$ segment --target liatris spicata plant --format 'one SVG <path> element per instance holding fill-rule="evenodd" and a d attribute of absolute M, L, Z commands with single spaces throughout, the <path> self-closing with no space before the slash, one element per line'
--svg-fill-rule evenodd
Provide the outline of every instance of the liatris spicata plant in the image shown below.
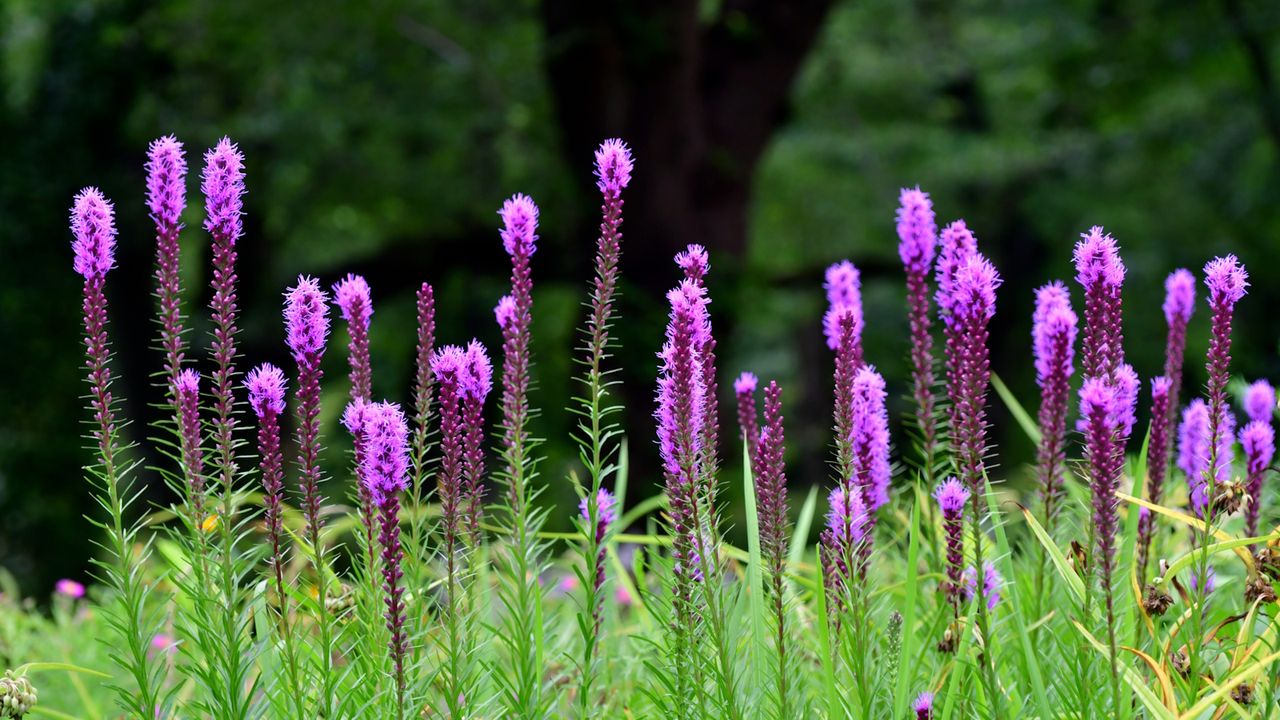
<path fill-rule="evenodd" d="M 115 637 L 112 660 L 130 676 L 131 686 L 117 688 L 117 701 L 124 710 L 140 717 L 155 717 L 161 712 L 165 665 L 153 661 L 148 652 L 153 619 L 145 604 L 149 590 L 143 582 L 141 569 L 150 553 L 135 554 L 136 528 L 124 519 L 134 494 L 128 477 L 132 465 L 126 461 L 120 439 L 113 392 L 108 331 L 108 306 L 105 291 L 106 274 L 115 267 L 116 232 L 113 206 L 97 188 L 87 187 L 75 196 L 70 216 L 74 270 L 83 277 L 83 316 L 89 408 L 93 416 L 91 436 L 96 446 L 96 461 L 85 468 L 100 503 L 110 517 L 93 522 L 108 533 L 103 547 L 108 556 L 94 561 L 114 596 L 106 611 Z"/>
<path fill-rule="evenodd" d="M 963 220 L 956 220 L 943 229 L 939 237 L 939 244 L 936 268 L 936 282 L 935 301 L 944 319 L 950 312 L 955 294 L 954 282 L 956 273 L 967 257 L 977 252 L 976 238 Z"/>
<path fill-rule="evenodd" d="M 371 396 L 371 365 L 369 351 L 369 335 L 372 307 L 370 286 L 363 277 L 351 274 L 333 286 L 333 299 L 347 325 L 349 338 L 348 351 L 349 376 L 351 385 L 350 396 L 352 400 L 363 400 L 369 403 Z"/>
<path fill-rule="evenodd" d="M 537 580 L 541 568 L 543 548 L 537 538 L 545 513 L 531 509 L 533 464 L 528 424 L 531 411 L 528 402 L 530 355 L 530 330 L 533 304 L 530 260 L 536 250 L 538 209 L 530 197 L 519 193 L 505 201 L 500 213 L 503 223 L 501 239 L 512 264 L 510 290 L 494 311 L 503 336 L 501 420 L 505 467 L 502 478 L 507 485 L 507 496 L 500 519 L 508 537 L 508 553 L 501 564 L 503 583 L 500 587 L 510 612 L 504 614 L 505 631 L 498 637 L 510 655 L 513 673 L 504 679 L 503 706 L 509 716 L 531 718 L 544 715 L 546 698 L 543 691 L 543 661 L 540 644 L 533 642 L 543 632 L 534 626 L 542 616 L 542 590 Z"/>
<path fill-rule="evenodd" d="M 708 312 L 705 333 L 698 351 L 702 366 L 703 390 L 703 421 L 700 465 L 707 476 L 714 476 L 718 463 L 718 386 L 716 364 L 716 341 L 711 328 L 711 320 Z M 710 270 L 709 254 L 702 245 L 692 244 L 683 252 L 676 255 L 675 262 L 683 271 L 684 277 L 706 291 L 705 279 Z M 699 489 L 705 497 L 709 515 L 715 515 L 715 496 L 719 486 L 712 480 Z"/>
<path fill-rule="evenodd" d="M 1173 393 L 1172 383 L 1167 376 L 1159 376 L 1151 380 L 1151 418 L 1147 456 L 1147 497 L 1154 504 L 1162 503 L 1171 445 L 1170 422 L 1172 414 L 1169 406 Z M 1136 549 L 1139 581 L 1145 579 L 1155 517 L 1148 511 L 1140 515 L 1137 545 Z"/>
<path fill-rule="evenodd" d="M 334 697 L 333 640 L 330 614 L 326 607 L 329 587 L 328 574 L 321 534 L 322 529 L 319 456 L 321 448 L 319 435 L 320 385 L 323 374 L 321 363 L 330 327 L 327 296 L 314 278 L 299 276 L 297 284 L 286 292 L 284 315 L 287 345 L 298 369 L 296 419 L 297 459 L 302 497 L 302 511 L 305 522 L 303 535 L 310 545 L 311 560 L 316 574 L 316 609 L 320 631 L 318 652 L 323 685 L 319 690 L 317 712 L 326 716 L 330 714 Z"/>
<path fill-rule="evenodd" d="M 177 403 L 179 419 L 179 431 L 181 439 L 181 463 L 186 484 L 188 510 L 192 526 L 198 532 L 205 520 L 204 501 L 205 497 L 202 430 L 199 412 L 200 390 L 199 385 L 200 375 L 191 368 L 180 371 L 173 383 L 172 393 Z"/>
<path fill-rule="evenodd" d="M 580 419 L 575 437 L 590 480 L 589 485 L 582 488 L 583 515 L 580 529 L 583 540 L 580 546 L 583 572 L 590 566 L 597 568 L 595 578 L 580 578 L 584 594 L 579 623 L 582 644 L 579 713 L 589 717 L 595 699 L 593 689 L 598 670 L 598 648 L 602 617 L 604 569 L 601 563 L 605 551 L 603 530 L 613 523 L 602 524 L 603 513 L 600 502 L 605 496 L 614 497 L 603 485 L 616 470 L 615 460 L 618 446 L 613 437 L 619 426 L 609 418 L 621 408 L 609 402 L 609 370 L 603 366 L 614 343 L 610 333 L 618 278 L 618 264 L 621 254 L 622 192 L 630 182 L 634 164 L 630 149 L 619 139 L 608 139 L 595 152 L 596 185 L 602 195 L 601 220 L 595 253 L 594 276 L 589 287 L 589 311 L 582 331 L 584 376 L 580 379 L 584 394 L 577 401 Z M 615 499 L 610 511 L 616 516 Z"/>
<path fill-rule="evenodd" d="M 1165 282 L 1166 296 L 1162 306 L 1167 324 L 1167 337 L 1164 376 L 1168 378 L 1170 383 L 1169 408 L 1170 417 L 1168 421 L 1171 425 L 1179 406 L 1187 332 L 1187 327 L 1195 308 L 1195 278 L 1189 270 L 1179 268 L 1169 275 Z"/>
<path fill-rule="evenodd" d="M 746 445 L 753 473 L 758 473 L 757 452 L 760 435 L 759 419 L 755 396 L 758 385 L 758 378 L 752 373 L 743 371 L 734 382 L 734 390 L 737 401 L 737 412 L 740 431 Z"/>
<path fill-rule="evenodd" d="M 1195 515 L 1203 517 L 1211 497 L 1209 479 L 1211 475 L 1215 485 L 1229 481 L 1233 451 L 1232 446 L 1234 427 L 1234 419 L 1229 412 L 1224 414 L 1220 424 L 1225 431 L 1217 437 L 1216 448 L 1212 443 L 1212 432 L 1208 404 L 1202 399 L 1196 398 L 1184 409 L 1179 429 L 1178 466 L 1185 474 L 1188 482 L 1190 505 Z"/>
<path fill-rule="evenodd" d="M 899 238 L 899 255 L 906 273 L 908 316 L 912 344 L 911 349 L 913 393 L 916 404 L 916 423 L 921 439 L 924 468 L 927 477 L 932 477 L 934 452 L 936 443 L 936 423 L 934 415 L 934 375 L 930 321 L 929 279 L 932 269 L 937 239 L 937 229 L 934 211 L 929 196 L 917 188 L 900 190 L 899 205 L 896 215 L 896 227 Z"/>
<path fill-rule="evenodd" d="M 390 635 L 390 648 L 396 689 L 396 717 L 402 720 L 406 715 L 407 703 L 406 692 L 405 661 L 408 654 L 408 637 L 404 626 L 406 619 L 403 599 L 402 572 L 403 550 L 401 546 L 399 525 L 400 495 L 408 486 L 407 476 L 409 460 L 408 441 L 408 425 L 398 404 L 382 402 L 368 405 L 365 410 L 363 432 L 367 443 L 365 456 L 360 469 L 360 481 L 368 487 L 379 514 L 380 534 L 379 543 L 382 549 L 382 564 L 386 627 Z"/>
<path fill-rule="evenodd" d="M 595 500 L 596 516 L 592 532 L 595 539 L 595 545 L 599 548 L 596 557 L 592 560 L 590 576 L 594 594 L 598 595 L 602 592 L 606 578 L 605 573 L 606 550 L 605 541 L 610 529 L 617 519 L 617 500 L 607 488 L 600 488 L 597 492 Z M 579 504 L 579 516 L 582 521 L 591 522 L 590 502 L 584 497 Z M 592 619 L 594 626 L 594 637 L 598 638 L 601 624 L 603 619 L 599 607 Z"/>
<path fill-rule="evenodd" d="M 849 440 L 855 471 L 851 485 L 859 490 L 868 513 L 868 531 L 874 530 L 875 512 L 889 502 L 890 464 L 889 432 L 884 378 L 871 366 L 865 365 L 858 370 L 852 385 L 851 432 Z"/>
<path fill-rule="evenodd" d="M 1117 649 L 1115 634 L 1115 618 L 1112 581 L 1115 557 L 1115 539 L 1119 481 L 1124 461 L 1124 448 L 1133 427 L 1138 380 L 1129 365 L 1120 365 L 1112 378 L 1094 377 L 1086 380 L 1080 392 L 1081 416 L 1081 429 L 1085 437 L 1085 450 L 1088 463 L 1093 502 L 1093 535 L 1096 545 L 1099 579 L 1104 592 L 1114 698 L 1119 703 L 1118 671 L 1115 665 Z"/>
<path fill-rule="evenodd" d="M 829 493 L 825 528 L 821 537 L 823 552 L 824 570 L 828 591 L 836 593 L 834 600 L 839 608 L 843 606 L 842 596 L 847 590 L 854 562 L 861 554 L 861 549 L 867 539 L 868 514 L 860 492 L 856 489 L 849 491 L 843 486 L 838 486 Z"/>
<path fill-rule="evenodd" d="M 145 167 L 147 174 L 147 205 L 156 229 L 156 255 L 155 278 L 160 324 L 160 344 L 165 354 L 164 372 L 169 383 L 175 380 L 184 360 L 185 344 L 181 300 L 180 255 L 179 235 L 182 227 L 181 217 L 186 205 L 186 183 L 187 166 L 183 145 L 172 134 L 153 141 L 148 149 L 148 160 Z"/>
<path fill-rule="evenodd" d="M 994 610 L 998 605 L 1001 599 L 1001 592 L 1004 582 L 1000 573 L 992 563 L 988 562 L 983 564 L 982 582 L 979 584 L 976 566 L 967 567 L 963 576 L 964 597 L 965 601 L 971 601 L 975 598 L 982 597 L 988 611 Z"/>
<path fill-rule="evenodd" d="M 961 481 L 954 477 L 949 477 L 935 488 L 934 495 L 942 515 L 943 528 L 946 544 L 946 578 L 941 585 L 942 594 L 954 609 L 954 613 L 958 616 L 962 599 L 962 590 L 961 579 L 963 563 L 963 522 L 964 508 L 970 497 L 970 492 Z"/>
<path fill-rule="evenodd" d="M 823 319 L 828 348 L 835 350 L 833 424 L 837 486 L 850 493 L 854 487 L 856 469 L 852 440 L 854 428 L 853 406 L 855 377 L 863 363 L 861 336 L 864 322 L 860 290 L 860 273 L 848 260 L 827 267 L 824 285 L 828 300 L 828 307 Z M 834 560 L 836 554 L 833 547 L 828 546 L 829 559 Z M 858 490 L 858 500 L 865 505 L 866 495 Z"/>
<path fill-rule="evenodd" d="M 1032 331 L 1037 383 L 1041 390 L 1041 401 L 1038 416 L 1041 438 L 1038 451 L 1037 470 L 1044 507 L 1044 528 L 1052 535 L 1063 491 L 1062 483 L 1065 466 L 1065 440 L 1070 378 L 1073 372 L 1074 345 L 1077 333 L 1077 316 L 1071 308 L 1069 293 L 1059 281 L 1037 289 Z"/>
<path fill-rule="evenodd" d="M 1127 270 L 1120 258 L 1116 241 L 1099 226 L 1095 226 L 1081 236 L 1082 240 L 1076 244 L 1073 255 L 1077 271 L 1076 279 L 1084 290 L 1084 327 L 1082 357 L 1084 378 L 1110 377 L 1124 360 L 1121 306 L 1121 289 Z"/>
<path fill-rule="evenodd" d="M 485 464 L 483 447 L 484 425 L 483 413 L 486 400 L 492 388 L 492 364 L 484 347 L 479 341 L 473 339 L 466 348 L 462 376 L 459 381 L 459 391 L 461 395 L 462 421 L 466 429 L 463 440 L 463 450 L 465 486 L 465 512 L 469 541 L 476 546 L 481 542 L 480 527 L 483 514 Z"/>
<path fill-rule="evenodd" d="M 771 381 L 764 391 L 764 426 L 760 431 L 754 456 L 757 469 L 753 473 L 758 506 L 760 546 L 769 583 L 768 599 L 772 606 L 775 626 L 774 649 L 777 656 L 776 718 L 790 717 L 791 703 L 788 690 L 789 654 L 787 650 L 787 635 L 785 590 L 788 544 L 787 489 L 784 460 L 785 438 L 782 410 L 781 389 L 776 382 Z"/>
<path fill-rule="evenodd" d="M 1247 477 L 1246 490 L 1249 500 L 1245 508 L 1246 526 L 1246 536 L 1256 538 L 1262 501 L 1264 480 L 1275 452 L 1275 436 L 1272 421 L 1276 407 L 1276 391 L 1266 380 L 1257 380 L 1246 389 L 1244 407 L 1250 421 L 1240 433 L 1240 441 L 1246 460 Z"/>
<path fill-rule="evenodd" d="M 285 412 L 286 381 L 283 371 L 273 365 L 265 363 L 248 372 L 245 381 L 250 406 L 258 420 L 258 445 L 263 493 L 263 519 L 271 552 L 270 561 L 276 582 L 277 600 L 281 610 L 282 628 L 287 621 L 287 597 L 284 574 L 286 560 L 284 556 L 282 514 L 284 469 L 280 441 L 279 417 Z"/>
<path fill-rule="evenodd" d="M 429 452 L 431 448 L 434 381 L 431 369 L 431 361 L 435 340 L 435 311 L 434 292 L 431 285 L 423 282 L 416 291 L 416 338 L 413 391 L 412 477 L 411 482 L 412 507 L 418 508 L 422 503 L 425 482 L 428 475 Z M 424 554 L 425 513 L 415 513 L 409 522 L 409 552 Z M 411 586 L 420 586 L 427 562 L 426 556 L 411 557 L 410 568 Z"/>

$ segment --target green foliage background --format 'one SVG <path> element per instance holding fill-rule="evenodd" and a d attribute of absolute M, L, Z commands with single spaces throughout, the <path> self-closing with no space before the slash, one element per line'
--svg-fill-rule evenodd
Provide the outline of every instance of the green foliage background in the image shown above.
<path fill-rule="evenodd" d="M 412 288 L 425 279 L 437 285 L 442 341 L 497 340 L 490 309 L 506 283 L 495 212 L 505 195 L 524 190 L 542 205 L 542 246 L 535 260 L 538 434 L 548 438 L 543 476 L 564 505 L 574 453 L 568 442 L 569 353 L 586 282 L 596 205 L 589 182 L 590 150 L 602 137 L 565 138 L 549 88 L 546 38 L 537 2 L 414 0 L 286 3 L 117 0 L 0 0 L 0 338 L 0 561 L 41 595 L 57 577 L 84 575 L 90 503 L 82 477 L 78 281 L 70 269 L 66 212 L 75 190 L 96 183 L 118 202 L 121 268 L 111 278 L 115 343 L 130 415 L 142 421 L 155 397 L 149 289 L 151 230 L 143 204 L 143 157 L 148 140 L 172 131 L 187 143 L 193 168 L 183 269 L 197 344 L 205 343 L 206 254 L 197 184 L 198 154 L 227 133 L 246 151 L 249 190 L 241 266 L 245 362 L 286 361 L 278 318 L 280 292 L 301 271 L 331 282 L 349 270 L 366 273 L 374 287 L 374 394 L 404 400 L 412 370 Z M 1070 279 L 1070 245 L 1091 224 L 1103 224 L 1120 240 L 1130 269 L 1125 308 L 1129 358 L 1145 378 L 1158 371 L 1162 349 L 1161 281 L 1174 266 L 1198 268 L 1215 253 L 1236 252 L 1252 271 L 1254 287 L 1239 310 L 1236 370 L 1278 380 L 1279 292 L 1271 273 L 1280 253 L 1280 5 L 1262 0 L 1161 3 L 1148 1 L 848 0 L 834 4 L 794 83 L 791 102 L 752 181 L 745 254 L 713 251 L 716 324 L 721 336 L 721 387 L 742 368 L 779 379 L 787 389 L 792 483 L 824 482 L 830 363 L 820 338 L 821 270 L 845 256 L 862 267 L 868 316 L 867 355 L 904 392 L 906 335 L 893 215 L 898 187 L 918 183 L 932 193 L 941 222 L 964 216 L 1006 277 L 993 336 L 996 369 L 1029 405 L 1034 392 L 1028 335 L 1032 288 L 1052 278 Z M 662 318 L 660 283 L 624 284 L 622 337 L 633 457 L 638 470 L 655 464 L 647 417 Z M 327 417 L 331 469 L 344 476 L 345 439 L 335 423 L 345 385 L 339 332 L 330 352 Z M 1020 483 L 1031 449 L 993 403 L 1001 475 Z M 1192 327 L 1188 382 L 1200 385 L 1206 332 L 1203 311 Z M 724 14 L 741 33 L 768 33 L 770 28 L 734 25 L 733 3 L 701 2 L 707 23 Z M 654 238 L 630 235 L 622 263 L 654 251 Z M 637 175 L 659 183 L 671 170 L 638 155 Z M 655 62 L 644 47 L 618 47 L 629 63 Z"/>

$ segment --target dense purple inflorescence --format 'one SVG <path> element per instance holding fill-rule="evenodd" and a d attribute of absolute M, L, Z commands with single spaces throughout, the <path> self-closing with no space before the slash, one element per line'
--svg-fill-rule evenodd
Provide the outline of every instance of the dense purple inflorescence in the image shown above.
<path fill-rule="evenodd" d="M 371 292 L 368 283 L 363 277 L 350 274 L 333 286 L 333 298 L 347 324 L 350 341 L 348 345 L 351 389 L 350 394 L 352 400 L 360 399 L 368 402 L 371 398 L 371 366 L 369 352 L 369 331 L 372 312 Z"/>
<path fill-rule="evenodd" d="M 284 316 L 286 328 L 286 341 L 298 369 L 297 391 L 297 425 L 298 461 L 303 499 L 303 511 L 309 536 L 317 537 L 322 524 L 320 512 L 322 501 L 319 489 L 320 474 L 319 459 L 320 447 L 319 430 L 321 363 L 330 325 L 327 309 L 328 298 L 315 279 L 301 275 L 296 285 L 286 292 Z"/>
<path fill-rule="evenodd" d="M 1170 405 L 1172 394 L 1172 384 L 1167 376 L 1159 376 L 1151 380 L 1151 420 L 1148 445 L 1147 466 L 1147 497 L 1152 503 L 1161 504 L 1163 491 L 1167 473 L 1171 442 L 1171 416 Z M 1140 515 L 1137 548 L 1139 574 L 1140 580 L 1144 578 L 1154 525 L 1154 518 L 1149 511 Z"/>
<path fill-rule="evenodd" d="M 263 519 L 271 551 L 270 561 L 276 581 L 277 600 L 280 604 L 282 622 L 287 622 L 285 579 L 284 535 L 282 522 L 284 475 L 280 438 L 279 416 L 285 411 L 286 380 L 283 372 L 273 364 L 263 364 L 248 372 L 245 382 L 251 408 L 258 419 L 258 450 L 263 491 Z"/>
<path fill-rule="evenodd" d="M 760 432 L 756 395 L 758 380 L 754 373 L 744 372 L 735 380 L 733 385 L 736 399 L 737 413 L 740 431 L 746 447 L 753 474 L 757 474 L 759 470 L 757 455 Z"/>
<path fill-rule="evenodd" d="M 1041 432 L 1037 467 L 1044 506 L 1045 528 L 1052 533 L 1062 497 L 1065 465 L 1066 425 L 1078 319 L 1071 307 L 1069 293 L 1061 282 L 1054 282 L 1037 289 L 1032 333 L 1037 382 L 1042 391 L 1038 419 Z"/>
<path fill-rule="evenodd" d="M 185 346 L 181 301 L 180 255 L 179 236 L 181 228 L 181 215 L 186 205 L 186 187 L 187 165 L 182 143 L 170 135 L 154 140 L 148 148 L 148 158 L 145 168 L 147 175 L 147 205 L 156 228 L 156 262 L 154 274 L 160 321 L 160 344 L 165 353 L 165 374 L 172 380 L 180 369 L 184 358 Z"/>
<path fill-rule="evenodd" d="M 899 237 L 899 254 L 905 268 L 909 325 L 912 343 L 911 348 L 913 394 L 916 404 L 916 424 L 921 436 L 923 459 L 927 466 L 931 466 L 936 442 L 935 402 L 933 392 L 934 376 L 930 322 L 929 278 L 932 271 L 937 239 L 937 229 L 934 211 L 929 196 L 918 188 L 901 190 L 896 218 L 897 233 Z M 932 467 L 926 467 L 927 472 L 932 472 Z"/>
<path fill-rule="evenodd" d="M 964 508 L 970 497 L 970 492 L 962 482 L 953 476 L 945 480 L 935 488 L 934 495 L 942 514 L 944 535 L 946 540 L 946 579 L 940 586 L 945 598 L 953 605 L 954 609 L 958 614 L 962 597 L 961 588 L 961 578 L 963 563 L 963 522 Z"/>

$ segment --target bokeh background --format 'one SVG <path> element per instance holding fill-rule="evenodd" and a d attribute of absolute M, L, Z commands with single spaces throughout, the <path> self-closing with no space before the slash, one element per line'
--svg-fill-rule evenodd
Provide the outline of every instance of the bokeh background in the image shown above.
<path fill-rule="evenodd" d="M 1272 279 L 1280 254 L 1280 5 L 1272 0 L 911 0 L 637 0 L 591 3 L 556 0 L 389 0 L 268 3 L 257 0 L 0 0 L 0 563 L 41 596 L 58 576 L 84 577 L 93 534 L 84 514 L 95 510 L 82 477 L 79 282 L 71 270 L 67 209 L 78 188 L 97 183 L 118 203 L 120 268 L 109 277 L 115 347 L 133 439 L 145 439 L 157 363 L 150 291 L 152 232 L 143 203 L 143 162 L 147 141 L 172 131 L 187 143 L 193 168 L 182 265 L 197 359 L 207 343 L 207 245 L 197 179 L 200 153 L 227 133 L 247 155 L 246 234 L 240 246 L 244 362 L 287 362 L 279 315 L 281 291 L 302 271 L 330 283 L 349 271 L 364 273 L 374 289 L 374 395 L 407 401 L 413 344 L 412 290 L 425 279 L 438 288 L 441 340 L 498 342 L 491 309 L 507 281 L 494 212 L 515 191 L 529 192 L 542 206 L 542 242 L 535 260 L 537 393 L 546 499 L 569 508 L 571 357 L 599 214 L 591 173 L 592 149 L 606 136 L 624 137 L 636 151 L 637 169 L 627 196 L 620 334 L 634 501 L 653 487 L 656 456 L 649 417 L 665 290 L 677 281 L 671 256 L 690 241 L 709 245 L 725 427 L 733 427 L 729 380 L 744 368 L 785 385 L 792 483 L 801 486 L 827 481 L 830 358 L 821 339 L 822 269 L 847 256 L 862 269 L 867 312 L 866 355 L 890 377 L 895 418 L 904 416 L 906 325 L 893 219 L 898 187 L 918 184 L 931 193 L 941 222 L 964 216 L 1005 276 L 993 336 L 994 368 L 1032 409 L 1036 398 L 1027 338 L 1033 288 L 1052 278 L 1071 279 L 1070 250 L 1079 233 L 1101 223 L 1119 239 L 1129 268 L 1125 312 L 1129 357 L 1144 378 L 1159 371 L 1163 344 L 1162 279 L 1175 266 L 1198 268 L 1215 253 L 1238 252 L 1255 282 L 1239 312 L 1235 369 L 1279 381 L 1280 285 Z M 326 421 L 333 497 L 346 476 L 346 438 L 335 423 L 346 384 L 340 331 L 329 352 Z M 1026 484 L 1031 448 L 993 396 L 996 474 L 1015 488 Z M 1203 385 L 1204 310 L 1191 326 L 1188 388 Z M 168 501 L 145 470 L 148 503 Z M 735 477 L 739 449 L 726 442 L 728 477 Z"/>

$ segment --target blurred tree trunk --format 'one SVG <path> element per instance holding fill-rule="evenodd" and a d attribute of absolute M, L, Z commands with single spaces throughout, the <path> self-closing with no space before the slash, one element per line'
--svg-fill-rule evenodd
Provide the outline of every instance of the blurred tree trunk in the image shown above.
<path fill-rule="evenodd" d="M 627 233 L 644 241 L 645 252 L 632 254 L 627 272 L 648 288 L 670 285 L 670 257 L 691 242 L 738 256 L 745 250 L 747 210 L 752 177 L 769 139 L 784 120 L 792 81 L 816 38 L 832 0 L 727 0 L 712 17 L 701 17 L 698 0 L 629 0 L 597 3 L 545 0 L 542 5 L 548 75 L 564 142 L 575 166 L 594 148 L 580 145 L 613 136 L 625 138 L 637 154 L 637 176 L 627 195 Z"/>

